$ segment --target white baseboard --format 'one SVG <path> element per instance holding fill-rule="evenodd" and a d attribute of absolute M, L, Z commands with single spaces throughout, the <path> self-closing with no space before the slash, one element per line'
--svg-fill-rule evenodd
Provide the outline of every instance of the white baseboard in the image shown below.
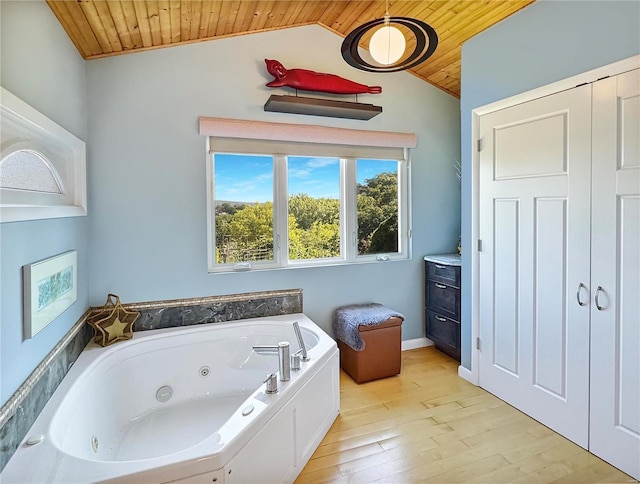
<path fill-rule="evenodd" d="M 478 383 L 475 376 L 472 371 L 461 365 L 458 368 L 458 376 L 471 383 L 477 387 Z"/>
<path fill-rule="evenodd" d="M 405 351 L 425 347 L 433 345 L 433 342 L 425 337 L 421 337 L 423 338 L 418 338 L 409 340 L 405 340 L 401 342 L 401 351 Z"/>

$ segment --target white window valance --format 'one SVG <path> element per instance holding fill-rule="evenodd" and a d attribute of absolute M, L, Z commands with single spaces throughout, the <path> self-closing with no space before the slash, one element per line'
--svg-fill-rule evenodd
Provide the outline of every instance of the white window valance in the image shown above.
<path fill-rule="evenodd" d="M 417 138 L 415 133 L 376 131 L 308 125 L 244 120 L 227 118 L 206 117 L 202 116 L 199 120 L 199 131 L 201 135 L 219 138 L 232 138 L 299 143 L 312 143 L 334 145 L 365 146 L 384 148 L 414 148 L 417 144 Z"/>

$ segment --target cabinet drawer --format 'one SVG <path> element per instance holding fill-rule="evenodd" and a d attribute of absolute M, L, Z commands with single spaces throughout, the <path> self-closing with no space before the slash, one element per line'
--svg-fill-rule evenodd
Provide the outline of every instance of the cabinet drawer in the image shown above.
<path fill-rule="evenodd" d="M 439 282 L 453 287 L 460 288 L 460 266 L 456 266 L 440 264 L 426 260 L 426 279 Z"/>
<path fill-rule="evenodd" d="M 426 280 L 426 308 L 441 314 L 456 321 L 459 321 L 460 295 L 460 290 L 454 287 L 448 286 L 439 282 Z"/>
<path fill-rule="evenodd" d="M 427 321 L 426 336 L 434 342 L 437 349 L 460 361 L 460 324 L 434 312 L 427 310 Z"/>

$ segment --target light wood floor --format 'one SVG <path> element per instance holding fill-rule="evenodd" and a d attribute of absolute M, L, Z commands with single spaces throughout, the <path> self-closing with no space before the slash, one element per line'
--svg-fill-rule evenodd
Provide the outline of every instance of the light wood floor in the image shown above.
<path fill-rule="evenodd" d="M 341 371 L 341 413 L 295 483 L 342 483 L 361 482 L 414 483 L 420 482 L 443 483 L 473 482 L 480 483 L 541 483 L 554 482 L 577 483 L 609 482 L 628 483 L 635 480 L 480 388 L 472 385 L 457 376 L 457 362 L 430 347 L 402 352 L 402 375 L 359 385 Z"/>

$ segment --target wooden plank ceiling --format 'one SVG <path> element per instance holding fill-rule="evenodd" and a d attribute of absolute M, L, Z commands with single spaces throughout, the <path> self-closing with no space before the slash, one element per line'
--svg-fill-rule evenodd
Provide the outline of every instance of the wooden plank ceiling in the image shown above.
<path fill-rule="evenodd" d="M 359 25 L 384 16 L 386 3 L 382 0 L 368 1 L 353 0 L 349 1 L 235 0 L 46 0 L 50 7 L 83 57 L 91 59 L 149 49 L 310 24 L 318 24 L 344 37 Z M 460 94 L 461 45 L 466 40 L 533 2 L 534 0 L 457 0 L 416 1 L 391 0 L 388 5 L 391 16 L 408 17 L 423 20 L 435 29 L 439 37 L 439 45 L 433 56 L 409 72 L 458 98 Z"/>

